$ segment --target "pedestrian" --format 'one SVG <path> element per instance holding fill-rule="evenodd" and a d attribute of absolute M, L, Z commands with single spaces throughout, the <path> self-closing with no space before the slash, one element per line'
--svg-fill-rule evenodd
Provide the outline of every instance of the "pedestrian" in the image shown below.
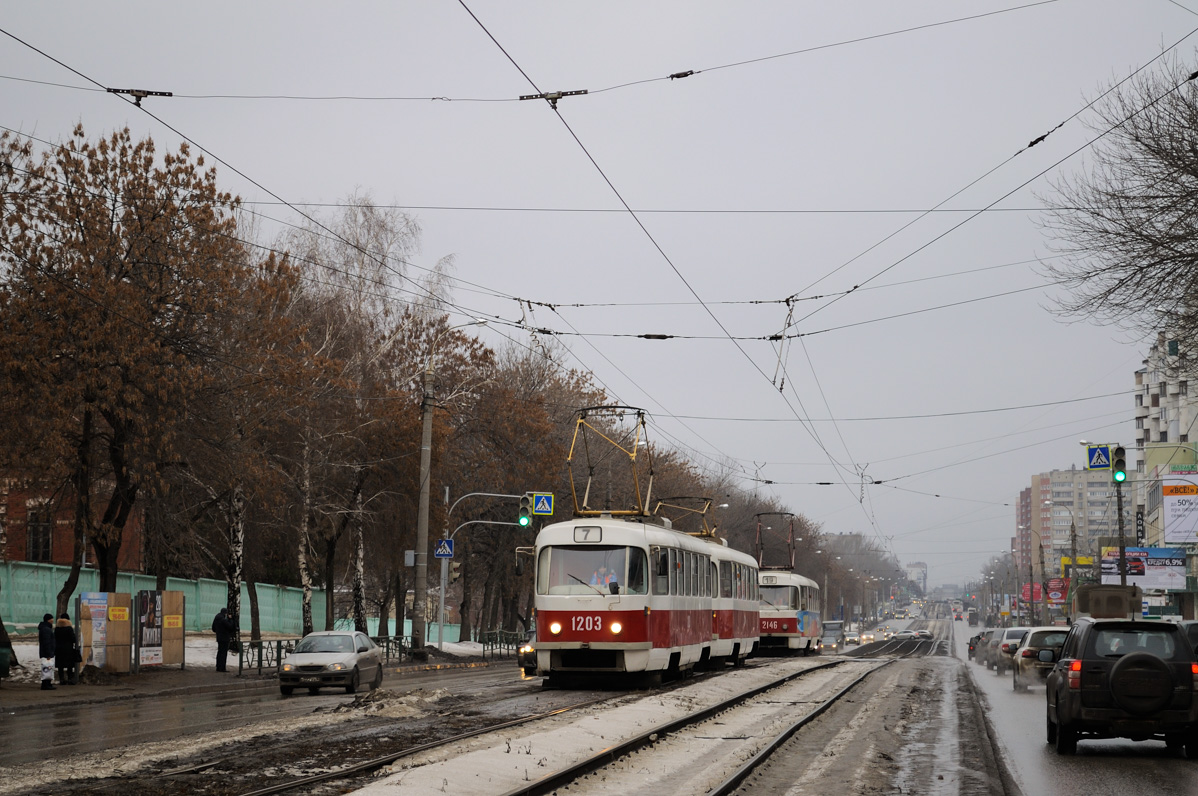
<path fill-rule="evenodd" d="M 76 634 L 68 613 L 63 612 L 57 622 L 54 631 L 56 654 L 55 658 L 59 685 L 77 684 L 77 665 L 79 658 L 76 642 Z"/>
<path fill-rule="evenodd" d="M 229 614 L 227 608 L 221 608 L 212 623 L 212 630 L 216 635 L 217 645 L 216 672 L 226 672 L 227 655 L 232 638 L 238 629 L 236 621 Z"/>
<path fill-rule="evenodd" d="M 55 659 L 55 638 L 54 629 L 52 624 L 53 614 L 46 613 L 38 626 L 39 642 L 39 656 L 41 668 L 41 690 L 54 690 L 53 679 Z"/>

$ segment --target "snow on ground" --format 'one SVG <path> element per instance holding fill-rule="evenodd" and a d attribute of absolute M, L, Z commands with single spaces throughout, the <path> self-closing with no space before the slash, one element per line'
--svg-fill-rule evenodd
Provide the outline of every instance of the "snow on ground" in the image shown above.
<path fill-rule="evenodd" d="M 482 736 L 405 759 L 380 772 L 380 780 L 355 793 L 379 796 L 402 793 L 408 796 L 435 796 L 442 793 L 499 793 L 513 790 L 597 751 L 683 715 L 718 702 L 776 678 L 791 670 L 812 668 L 821 662 L 798 659 L 772 666 L 726 671 L 719 678 L 706 679 L 697 687 L 644 696 L 634 694 L 594 708 L 562 714 L 540 722 Z"/>

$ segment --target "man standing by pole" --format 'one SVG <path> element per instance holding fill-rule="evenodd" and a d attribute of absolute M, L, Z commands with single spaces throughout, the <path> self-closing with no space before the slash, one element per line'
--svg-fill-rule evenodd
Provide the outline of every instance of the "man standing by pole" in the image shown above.
<path fill-rule="evenodd" d="M 227 654 L 229 650 L 231 640 L 237 631 L 237 623 L 228 614 L 228 608 L 221 608 L 213 620 L 212 629 L 216 636 L 217 645 L 216 672 L 227 672 Z"/>

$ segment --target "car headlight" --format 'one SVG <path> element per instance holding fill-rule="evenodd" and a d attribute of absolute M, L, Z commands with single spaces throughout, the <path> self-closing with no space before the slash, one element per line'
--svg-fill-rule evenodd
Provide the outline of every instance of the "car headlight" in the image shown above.
<path fill-rule="evenodd" d="M 328 664 L 327 669 L 333 671 L 341 671 L 345 670 L 349 667 L 344 663 L 331 663 L 333 664 Z"/>
<path fill-rule="evenodd" d="M 561 623 L 556 622 L 552 622 L 549 627 L 551 633 L 555 635 L 560 634 L 562 627 Z"/>
<path fill-rule="evenodd" d="M 295 668 L 293 664 L 289 663 L 284 663 L 282 666 L 282 671 L 289 672 L 294 671 Z"/>
<path fill-rule="evenodd" d="M 519 648 L 519 654 L 527 654 L 533 652 L 534 648 L 530 645 L 525 644 Z"/>

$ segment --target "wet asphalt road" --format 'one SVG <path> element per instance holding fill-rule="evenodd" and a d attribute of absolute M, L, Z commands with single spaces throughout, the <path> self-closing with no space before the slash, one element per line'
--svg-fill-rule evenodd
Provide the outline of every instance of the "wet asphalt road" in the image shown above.
<path fill-rule="evenodd" d="M 1104 796 L 1108 794 L 1139 794 L 1157 796 L 1191 796 L 1198 793 L 1198 760 L 1182 759 L 1167 752 L 1163 742 L 1121 740 L 1080 740 L 1075 756 L 1060 756 L 1045 740 L 1045 692 L 1043 686 L 1034 686 L 1026 693 L 1014 693 L 1010 673 L 1000 677 L 993 672 L 968 661 L 968 670 L 989 702 L 987 713 L 996 731 L 1003 755 L 1025 796 Z M 954 623 L 954 650 L 960 660 L 967 661 L 967 641 L 979 628 L 970 628 L 962 621 Z"/>
<path fill-rule="evenodd" d="M 289 718 L 305 716 L 320 708 L 327 709 L 353 700 L 342 691 L 325 690 L 314 696 L 302 692 L 284 699 L 274 685 L 266 688 L 216 694 L 196 694 L 132 699 L 9 714 L 0 717 L 0 767 L 114 748 L 132 744 L 166 740 L 243 727 L 249 723 L 274 723 L 283 732 Z M 458 695 L 515 685 L 522 679 L 514 663 L 478 669 L 412 673 L 386 676 L 383 688 L 401 689 L 451 687 Z"/>

